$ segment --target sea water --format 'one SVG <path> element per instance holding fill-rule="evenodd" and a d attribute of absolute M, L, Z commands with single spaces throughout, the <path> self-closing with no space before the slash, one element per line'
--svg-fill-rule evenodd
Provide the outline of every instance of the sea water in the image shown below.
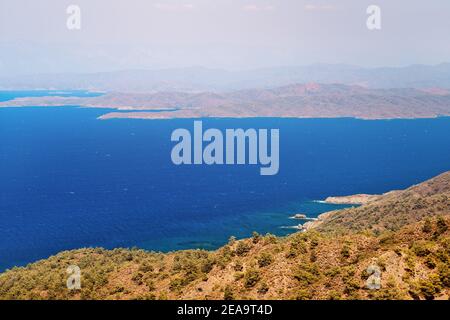
<path fill-rule="evenodd" d="M 307 119 L 256 118 L 252 119 L 202 119 L 205 128 L 263 128 L 280 130 L 280 167 L 277 175 L 261 176 L 257 165 L 210 166 L 206 165 L 176 166 L 171 160 L 171 134 L 175 128 L 191 128 L 194 119 L 151 120 L 127 119 L 97 120 L 108 110 L 70 107 L 31 107 L 27 108 L 0 108 L 0 270 L 32 262 L 64 250 L 85 247 L 133 247 L 166 251 L 191 248 L 214 249 L 224 244 L 230 236 L 249 237 L 253 231 L 285 235 L 296 230 L 283 228 L 302 222 L 288 218 L 297 213 L 304 213 L 311 217 L 343 206 L 314 202 L 330 196 L 363 193 L 379 193 L 408 187 L 450 169 L 450 118 L 405 120 Z M 0 99 L 6 100 L 16 96 L 31 96 L 30 92 L 1 92 Z M 90 93 L 76 92 L 71 95 L 86 95 Z M 41 95 L 60 94 L 42 91 Z"/>

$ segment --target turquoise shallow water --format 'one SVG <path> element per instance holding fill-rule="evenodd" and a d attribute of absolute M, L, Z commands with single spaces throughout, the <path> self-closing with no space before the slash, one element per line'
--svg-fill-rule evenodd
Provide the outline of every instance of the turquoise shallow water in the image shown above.
<path fill-rule="evenodd" d="M 340 207 L 314 202 L 327 196 L 361 193 L 379 193 L 407 187 L 450 169 L 450 118 L 431 119 L 367 121 L 351 119 L 204 119 L 204 128 L 280 128 L 280 173 L 275 176 L 259 176 L 259 166 L 174 166 L 170 159 L 171 148 L 170 133 L 177 128 L 192 128 L 193 121 L 189 119 L 161 120 L 116 120 L 100 121 L 95 119 L 106 110 L 68 108 L 4 108 L 0 112 L 0 269 L 27 263 L 64 250 L 89 246 L 102 246 L 107 248 L 136 246 L 152 250 L 171 250 L 200 247 L 210 249 L 220 246 L 231 236 L 246 237 L 253 231 L 283 235 L 294 230 L 281 228 L 298 222 L 288 218 L 298 211 L 313 216 Z M 14 96 L 27 96 L 31 93 L 3 93 L 0 98 L 6 100 Z"/>

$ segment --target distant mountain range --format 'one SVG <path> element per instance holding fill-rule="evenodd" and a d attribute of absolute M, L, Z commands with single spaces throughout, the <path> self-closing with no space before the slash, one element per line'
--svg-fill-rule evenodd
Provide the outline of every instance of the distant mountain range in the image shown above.
<path fill-rule="evenodd" d="M 247 117 L 284 117 L 307 118 L 351 117 L 367 119 L 406 118 L 428 118 L 446 115 L 450 116 L 450 91 L 446 89 L 418 89 L 412 88 L 374 89 L 354 85 L 309 83 L 307 84 L 295 84 L 269 89 L 255 89 L 241 90 L 221 93 L 209 92 L 192 93 L 182 92 L 130 93 L 120 93 L 114 92 L 95 97 L 35 97 L 19 98 L 9 101 L 1 102 L 0 107 L 11 106 L 80 106 L 102 108 L 116 108 L 122 112 L 113 112 L 103 115 L 100 119 L 121 118 L 139 118 L 150 119 L 175 118 L 230 117 L 234 118 Z"/>
<path fill-rule="evenodd" d="M 84 74 L 47 74 L 11 77 L 0 77 L 0 89 L 6 90 L 53 89 L 59 90 L 76 89 L 104 91 L 139 92 L 176 91 L 187 92 L 200 92 L 207 91 L 218 92 L 256 88 L 271 88 L 288 85 L 294 83 L 305 83 L 314 82 L 328 84 L 337 83 L 351 85 L 357 85 L 369 88 L 450 88 L 450 63 L 443 63 L 435 66 L 417 65 L 402 67 L 368 68 L 346 65 L 317 64 L 308 66 L 278 67 L 240 71 L 231 71 L 198 67 L 173 69 L 149 70 L 133 70 Z"/>

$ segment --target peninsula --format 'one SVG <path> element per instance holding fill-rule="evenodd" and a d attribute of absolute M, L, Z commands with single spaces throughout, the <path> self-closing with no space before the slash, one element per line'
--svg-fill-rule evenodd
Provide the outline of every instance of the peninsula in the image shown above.
<path fill-rule="evenodd" d="M 380 197 L 380 195 L 358 194 L 354 195 L 344 196 L 337 196 L 327 197 L 324 201 L 325 203 L 336 204 L 356 204 L 358 205 L 365 204 L 376 199 Z"/>

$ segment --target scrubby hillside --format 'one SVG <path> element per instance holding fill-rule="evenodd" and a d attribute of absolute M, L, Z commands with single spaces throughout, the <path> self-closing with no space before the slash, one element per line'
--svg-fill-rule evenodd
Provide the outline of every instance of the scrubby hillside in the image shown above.
<path fill-rule="evenodd" d="M 228 244 L 215 251 L 190 250 L 165 254 L 123 249 L 110 250 L 98 249 L 83 249 L 65 252 L 22 268 L 16 268 L 0 275 L 0 298 L 5 299 L 448 299 L 450 294 L 450 241 L 449 190 L 450 172 L 403 191 L 388 193 L 375 202 L 356 208 L 331 213 L 316 229 L 282 238 L 271 235 L 262 236 L 255 233 L 252 238 L 238 241 L 232 238 Z M 81 290 L 68 290 L 66 286 L 68 265 L 78 265 L 81 270 Z M 381 289 L 368 289 L 367 282 L 375 276 L 370 273 L 370 266 L 381 271 Z"/>
<path fill-rule="evenodd" d="M 360 207 L 347 209 L 324 214 L 319 222 L 315 224 L 318 230 L 325 232 L 341 232 L 369 230 L 378 233 L 388 230 L 394 231 L 408 224 L 420 221 L 426 217 L 435 215 L 450 214 L 450 172 L 446 172 L 434 178 L 420 184 L 411 187 L 405 190 L 390 192 Z"/>

